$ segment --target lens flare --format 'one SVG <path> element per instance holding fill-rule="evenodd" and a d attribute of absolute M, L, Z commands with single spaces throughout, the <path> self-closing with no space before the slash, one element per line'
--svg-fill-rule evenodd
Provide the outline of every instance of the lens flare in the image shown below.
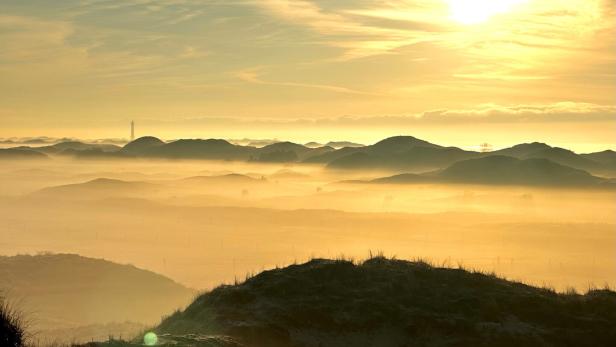
<path fill-rule="evenodd" d="M 144 345 L 147 346 L 153 346 L 157 345 L 158 341 L 158 339 L 157 335 L 153 332 L 149 332 L 144 335 Z"/>

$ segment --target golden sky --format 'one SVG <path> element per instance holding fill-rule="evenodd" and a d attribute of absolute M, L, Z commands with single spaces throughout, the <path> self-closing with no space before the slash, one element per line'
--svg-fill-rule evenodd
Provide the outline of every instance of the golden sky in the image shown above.
<path fill-rule="evenodd" d="M 141 131 L 168 138 L 181 137 L 273 137 L 306 140 L 342 139 L 369 142 L 393 134 L 414 134 L 440 143 L 470 146 L 485 141 L 504 143 L 537 140 L 584 149 L 615 146 L 616 124 L 616 0 L 140 0 L 3 0 L 0 4 L 0 137 L 38 135 L 96 137 L 127 137 L 128 122 L 134 118 Z"/>

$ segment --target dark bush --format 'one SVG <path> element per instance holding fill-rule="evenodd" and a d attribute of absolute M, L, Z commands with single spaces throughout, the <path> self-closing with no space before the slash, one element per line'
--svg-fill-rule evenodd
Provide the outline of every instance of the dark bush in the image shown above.
<path fill-rule="evenodd" d="M 14 309 L 0 296 L 0 346 L 5 347 L 22 347 L 24 343 L 24 338 L 23 321 L 18 312 Z"/>

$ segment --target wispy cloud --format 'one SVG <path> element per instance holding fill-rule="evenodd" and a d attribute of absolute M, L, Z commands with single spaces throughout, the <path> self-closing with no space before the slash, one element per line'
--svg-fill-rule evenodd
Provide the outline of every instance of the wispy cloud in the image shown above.
<path fill-rule="evenodd" d="M 519 122 L 523 123 L 544 122 L 610 122 L 616 120 L 616 105 L 600 105 L 588 103 L 572 102 L 559 102 L 550 104 L 506 105 L 490 104 L 478 105 L 477 107 L 466 109 L 451 109 L 430 111 L 414 116 L 418 120 L 428 122 L 440 122 L 444 123 L 459 122 L 491 122 L 504 123 Z"/>
<path fill-rule="evenodd" d="M 376 95 L 373 93 L 365 92 L 344 87 L 331 85 L 304 83 L 291 82 L 269 81 L 263 80 L 261 77 L 261 67 L 255 68 L 247 69 L 235 72 L 234 75 L 239 79 L 245 82 L 255 84 L 302 88 L 318 89 L 338 93 L 364 95 Z"/>
<path fill-rule="evenodd" d="M 128 114 L 152 114 L 157 117 L 208 114 L 267 116 L 295 119 L 311 105 L 320 105 L 314 113 L 319 116 L 409 114 L 409 122 L 425 109 L 447 108 L 446 113 L 425 115 L 424 123 L 431 117 L 456 121 L 452 110 L 483 103 L 551 103 L 563 99 L 592 104 L 616 104 L 616 76 L 612 70 L 616 63 L 616 5 L 613 0 L 555 0 L 525 1 L 478 24 L 465 25 L 452 19 L 447 0 L 123 0 L 64 0 L 35 6 L 26 1 L 8 0 L 0 4 L 0 76 L 0 103 L 19 117 L 51 113 L 70 122 L 83 120 L 83 115 L 120 120 Z M 552 119 L 568 120 L 573 117 L 562 111 Z"/>
<path fill-rule="evenodd" d="M 603 105 L 572 102 L 567 101 L 548 104 L 536 104 L 514 105 L 486 104 L 464 109 L 446 109 L 434 110 L 407 115 L 385 116 L 347 116 L 314 118 L 302 117 L 297 118 L 289 117 L 284 119 L 263 117 L 256 119 L 249 117 L 197 117 L 181 119 L 176 119 L 172 121 L 145 119 L 144 122 L 152 123 L 205 125 L 212 126 L 252 126 L 265 127 L 272 126 L 293 129 L 304 126 L 344 128 L 354 129 L 368 127 L 381 127 L 402 128 L 409 126 L 448 124 L 452 125 L 467 124 L 507 124 L 518 123 L 525 124 L 566 122 L 583 123 L 612 122 L 616 117 L 616 105 Z"/>
<path fill-rule="evenodd" d="M 415 32 L 401 29 L 383 26 L 377 26 L 363 23 L 352 16 L 352 12 L 345 11 L 339 12 L 326 11 L 313 2 L 306 0 L 265 0 L 254 3 L 258 6 L 281 18 L 285 19 L 292 24 L 305 26 L 325 36 L 321 39 L 323 43 L 345 49 L 344 53 L 338 58 L 346 60 L 391 52 L 398 48 L 420 42 L 425 41 L 426 37 Z"/>

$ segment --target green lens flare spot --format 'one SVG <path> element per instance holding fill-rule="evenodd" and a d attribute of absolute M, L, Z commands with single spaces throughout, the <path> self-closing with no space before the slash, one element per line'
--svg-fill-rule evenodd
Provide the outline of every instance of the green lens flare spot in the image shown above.
<path fill-rule="evenodd" d="M 144 335 L 144 345 L 147 346 L 153 346 L 157 345 L 158 341 L 158 339 L 157 335 L 153 332 L 149 332 Z"/>

